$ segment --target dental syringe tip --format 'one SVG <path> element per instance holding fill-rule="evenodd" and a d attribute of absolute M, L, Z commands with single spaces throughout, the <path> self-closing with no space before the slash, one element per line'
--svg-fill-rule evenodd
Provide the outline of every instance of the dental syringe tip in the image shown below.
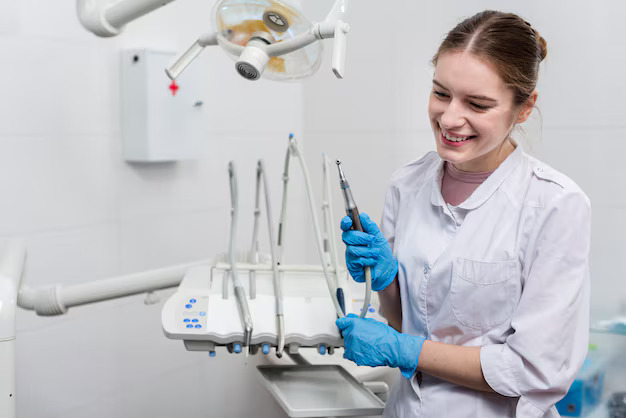
<path fill-rule="evenodd" d="M 337 166 L 338 165 L 342 164 L 341 163 L 341 162 L 338 158 L 336 161 Z"/>

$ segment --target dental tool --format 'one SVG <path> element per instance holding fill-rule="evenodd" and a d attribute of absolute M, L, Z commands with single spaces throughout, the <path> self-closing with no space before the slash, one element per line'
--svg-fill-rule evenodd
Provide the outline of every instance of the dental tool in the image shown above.
<path fill-rule="evenodd" d="M 363 229 L 360 220 L 359 212 L 351 192 L 350 187 L 342 168 L 340 160 L 336 160 L 339 173 L 340 183 L 344 198 L 346 211 L 347 215 L 352 219 L 352 225 L 351 229 L 363 232 Z M 366 316 L 371 296 L 371 284 L 372 280 L 371 275 L 371 270 L 369 266 L 364 267 L 366 291 L 363 307 L 359 316 L 362 318 Z"/>
<path fill-rule="evenodd" d="M 337 237 L 336 225 L 333 219 L 334 210 L 330 194 L 332 189 L 331 187 L 330 160 L 324 152 L 322 156 L 323 162 L 323 188 L 322 195 L 324 199 L 322 203 L 322 208 L 324 216 L 324 229 L 325 249 L 328 253 L 329 257 L 329 262 L 334 269 L 335 286 L 339 287 L 339 259 L 337 251 L 337 246 L 334 237 Z"/>
<path fill-rule="evenodd" d="M 285 343 L 284 312 L 283 305 L 283 291 L 278 270 L 278 263 L 276 247 L 276 243 L 272 226 L 272 220 L 273 218 L 271 208 L 268 184 L 263 160 L 258 160 L 257 167 L 257 186 L 254 229 L 253 242 L 252 247 L 254 251 L 258 251 L 258 244 L 256 241 L 258 230 L 257 220 L 260 213 L 259 204 L 259 190 L 262 179 L 265 194 L 266 212 L 270 245 L 270 249 L 272 268 L 272 280 L 276 299 L 275 303 L 276 309 L 276 321 L 277 337 L 276 356 L 280 358 L 283 354 Z"/>
<path fill-rule="evenodd" d="M 282 261 L 284 242 L 284 228 L 286 217 L 287 186 L 289 177 L 289 161 L 292 155 L 298 159 L 304 176 L 305 188 L 311 212 L 315 240 L 320 258 L 324 275 L 327 285 L 337 316 L 341 318 L 345 316 L 344 312 L 337 297 L 337 287 L 330 273 L 326 260 L 318 217 L 315 208 L 313 192 L 310 181 L 306 164 L 303 155 L 295 138 L 294 134 L 290 134 L 288 148 L 286 155 L 283 176 L 283 201 L 279 224 L 278 246 L 279 262 Z"/>
<path fill-rule="evenodd" d="M 253 325 L 244 289 L 239 279 L 236 266 L 235 245 L 235 239 L 238 214 L 237 185 L 236 180 L 234 163 L 231 161 L 228 166 L 230 183 L 231 197 L 231 231 L 229 252 L 230 264 L 230 272 L 234 287 L 234 291 L 237 303 L 239 314 L 244 332 L 243 338 L 244 340 L 243 344 L 246 357 L 248 357 L 253 329 Z"/>
<path fill-rule="evenodd" d="M 335 224 L 332 219 L 332 215 L 334 212 L 330 195 L 331 186 L 330 185 L 330 160 L 324 152 L 322 156 L 323 164 L 323 193 L 324 199 L 322 206 L 324 217 L 324 245 L 329 257 L 329 263 L 334 267 L 334 275 L 336 290 L 336 297 L 343 313 L 346 314 L 345 297 L 343 289 L 339 284 L 338 271 L 339 273 L 339 265 L 336 245 L 334 237 L 336 237 Z"/>

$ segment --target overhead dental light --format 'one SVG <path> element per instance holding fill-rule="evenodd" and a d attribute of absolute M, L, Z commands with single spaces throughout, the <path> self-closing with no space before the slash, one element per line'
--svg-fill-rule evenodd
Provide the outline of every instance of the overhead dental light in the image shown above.
<path fill-rule="evenodd" d="M 310 76 L 320 67 L 322 54 L 322 39 L 334 38 L 332 68 L 337 78 L 343 78 L 345 65 L 346 37 L 350 27 L 342 20 L 346 12 L 348 0 L 336 0 L 324 21 L 320 22 L 311 22 L 296 8 L 281 0 L 219 0 L 213 8 L 213 30 L 203 34 L 165 71 L 170 78 L 175 79 L 184 71 L 206 46 L 219 45 L 236 61 L 235 67 L 238 73 L 248 80 L 258 80 L 261 76 L 278 81 L 298 79 Z M 117 36 L 127 23 L 173 1 L 169 0 L 77 0 L 78 15 L 82 25 L 98 36 Z"/>

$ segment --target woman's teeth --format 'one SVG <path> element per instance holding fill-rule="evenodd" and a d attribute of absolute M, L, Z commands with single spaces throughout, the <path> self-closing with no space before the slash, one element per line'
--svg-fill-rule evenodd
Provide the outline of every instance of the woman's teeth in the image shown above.
<path fill-rule="evenodd" d="M 455 137 L 450 135 L 445 132 L 442 131 L 443 136 L 448 140 L 454 142 L 460 142 L 473 138 L 473 136 L 463 137 Z"/>

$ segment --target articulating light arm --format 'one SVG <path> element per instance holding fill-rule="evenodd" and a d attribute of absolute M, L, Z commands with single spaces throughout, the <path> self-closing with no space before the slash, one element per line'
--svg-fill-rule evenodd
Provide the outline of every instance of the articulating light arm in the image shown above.
<path fill-rule="evenodd" d="M 246 46 L 238 45 L 225 39 L 221 33 L 212 32 L 202 36 L 184 53 L 174 63 L 166 72 L 170 78 L 174 79 L 180 75 L 189 64 L 198 56 L 205 46 L 218 44 L 231 54 L 240 57 L 235 66 L 237 70 L 245 79 L 256 80 L 260 78 L 271 58 L 287 54 L 305 47 L 316 41 L 325 39 L 334 38 L 332 68 L 337 78 L 343 78 L 345 70 L 345 61 L 347 38 L 350 26 L 342 20 L 347 9 L 348 0 L 337 0 L 324 21 L 315 23 L 308 31 L 299 35 L 292 39 L 274 43 L 260 35 L 251 37 Z"/>
<path fill-rule="evenodd" d="M 334 47 L 332 63 L 332 70 L 338 78 L 343 78 L 345 65 L 346 35 L 350 29 L 349 25 L 342 20 L 348 7 L 348 0 L 336 0 L 331 10 L 323 22 L 315 23 L 310 31 L 290 40 L 271 44 L 260 42 L 253 37 L 246 46 L 236 45 L 223 39 L 220 34 L 213 31 L 202 36 L 188 49 L 184 52 L 170 68 L 166 69 L 167 76 L 174 80 L 184 71 L 206 46 L 219 44 L 224 48 L 240 57 L 236 67 L 240 74 L 246 78 L 253 80 L 260 78 L 271 58 L 290 53 L 306 46 L 317 40 L 334 38 Z M 77 15 L 82 25 L 91 32 L 100 37 L 111 37 L 119 35 L 125 25 L 157 9 L 170 3 L 175 0 L 77 0 Z"/>
<path fill-rule="evenodd" d="M 82 25 L 88 30 L 98 36 L 103 37 L 112 37 L 120 34 L 124 25 L 157 9 L 170 3 L 175 0 L 120 0 L 116 1 L 110 0 L 77 0 L 77 11 L 78 17 Z"/>
<path fill-rule="evenodd" d="M 309 31 L 290 40 L 271 44 L 251 39 L 247 46 L 238 45 L 228 41 L 220 34 L 214 32 L 203 35 L 166 70 L 167 75 L 172 79 L 177 78 L 203 50 L 206 46 L 219 44 L 230 53 L 241 57 L 236 65 L 238 70 L 244 77 L 255 80 L 261 76 L 270 58 L 287 54 L 305 47 L 318 40 L 335 38 L 332 66 L 333 71 L 338 78 L 343 78 L 346 46 L 346 35 L 351 28 L 348 24 L 340 20 L 332 22 L 324 22 L 316 23 Z M 239 68 L 245 67 L 248 71 L 245 76 Z M 248 75 L 254 73 L 254 78 Z"/>

